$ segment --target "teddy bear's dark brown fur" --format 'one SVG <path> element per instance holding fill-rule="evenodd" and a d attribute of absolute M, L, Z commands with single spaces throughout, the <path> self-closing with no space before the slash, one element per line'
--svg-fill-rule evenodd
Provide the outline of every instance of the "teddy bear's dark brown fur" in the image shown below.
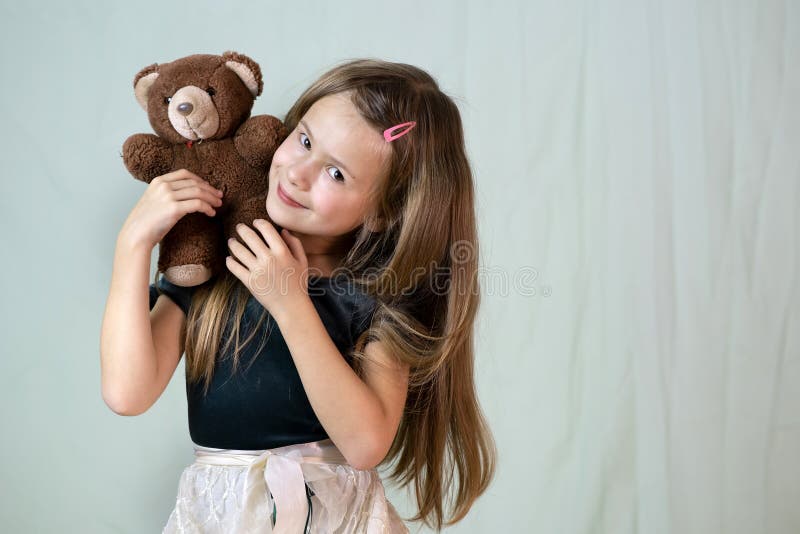
<path fill-rule="evenodd" d="M 158 176 L 184 167 L 224 192 L 223 203 L 212 217 L 200 212 L 189 213 L 180 219 L 160 243 L 158 268 L 170 282 L 187 287 L 202 284 L 226 268 L 224 259 L 228 251 L 226 238 L 237 236 L 235 228 L 238 223 L 251 224 L 257 218 L 268 219 L 265 205 L 268 186 L 268 174 L 273 154 L 288 134 L 281 120 L 269 115 L 250 116 L 253 102 L 263 89 L 262 75 L 258 64 L 246 56 L 233 52 L 226 52 L 222 55 L 192 55 L 164 64 L 153 64 L 141 70 L 133 80 L 136 98 L 145 110 L 156 134 L 134 134 L 122 145 L 125 166 L 135 178 L 148 183 Z"/>

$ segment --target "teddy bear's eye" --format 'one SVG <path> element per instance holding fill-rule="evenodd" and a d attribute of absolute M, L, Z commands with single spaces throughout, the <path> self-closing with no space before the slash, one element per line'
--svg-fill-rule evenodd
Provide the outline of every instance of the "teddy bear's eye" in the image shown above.
<path fill-rule="evenodd" d="M 171 101 L 171 97 L 165 97 L 164 99 L 164 103 L 168 105 L 170 102 Z"/>
<path fill-rule="evenodd" d="M 210 96 L 214 96 L 216 93 L 216 91 L 211 87 L 209 87 L 206 91 Z"/>

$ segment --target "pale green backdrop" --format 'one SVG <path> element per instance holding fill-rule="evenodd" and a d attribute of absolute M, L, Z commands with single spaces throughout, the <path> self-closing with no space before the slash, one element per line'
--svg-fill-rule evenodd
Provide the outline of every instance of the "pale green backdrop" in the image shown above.
<path fill-rule="evenodd" d="M 377 57 L 416 64 L 432 73 L 461 108 L 477 187 L 484 293 L 477 332 L 477 388 L 500 451 L 497 478 L 465 519 L 448 532 L 572 534 L 787 534 L 800 532 L 800 297 L 798 293 L 800 174 L 800 7 L 795 1 L 633 0 L 374 2 L 24 2 L 0 2 L 0 162 L 0 219 L 3 255 L 0 390 L 0 531 L 12 533 L 158 533 L 171 510 L 181 470 L 192 461 L 181 363 L 164 396 L 142 417 L 118 417 L 103 403 L 100 392 L 99 337 L 117 232 L 146 186 L 128 175 L 118 154 L 127 135 L 151 130 L 132 93 L 132 78 L 141 67 L 194 53 L 243 52 L 261 63 L 266 86 L 253 111 L 282 116 L 304 87 L 334 63 L 350 57 Z M 413 511 L 406 494 L 387 485 L 389 498 L 406 517 Z"/>

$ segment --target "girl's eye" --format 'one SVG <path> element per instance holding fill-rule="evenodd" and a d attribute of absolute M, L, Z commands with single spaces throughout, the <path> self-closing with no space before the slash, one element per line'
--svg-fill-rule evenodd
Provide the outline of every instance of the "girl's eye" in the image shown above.
<path fill-rule="evenodd" d="M 338 168 L 334 167 L 330 167 L 336 171 L 334 174 L 338 174 L 338 177 L 334 175 L 331 175 L 336 181 L 341 182 L 345 180 L 344 176 Z M 310 149 L 310 142 L 307 137 L 304 133 L 300 133 L 300 140 L 305 148 Z M 305 143 L 308 142 L 308 144 Z"/>
<path fill-rule="evenodd" d="M 336 181 L 344 181 L 344 177 L 342 173 L 335 167 L 331 167 L 331 169 L 334 169 L 338 174 L 341 178 L 339 179 L 332 175 Z"/>

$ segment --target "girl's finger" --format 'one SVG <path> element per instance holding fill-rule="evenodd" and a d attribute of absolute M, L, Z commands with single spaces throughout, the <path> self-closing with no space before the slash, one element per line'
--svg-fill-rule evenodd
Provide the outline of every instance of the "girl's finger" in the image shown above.
<path fill-rule="evenodd" d="M 172 198 L 178 201 L 191 199 L 195 198 L 204 200 L 212 206 L 217 207 L 221 206 L 223 202 L 221 198 L 212 192 L 204 188 L 197 186 L 193 187 L 189 187 L 172 192 Z"/>
<path fill-rule="evenodd" d="M 203 180 L 199 176 L 192 172 L 184 168 L 183 168 L 167 173 L 158 177 L 159 180 L 163 182 L 171 182 L 182 179 L 198 179 Z"/>
<path fill-rule="evenodd" d="M 236 228 L 237 233 L 241 236 L 241 239 L 256 256 L 269 254 L 270 252 L 269 248 L 255 231 L 246 225 L 239 223 Z"/>
<path fill-rule="evenodd" d="M 233 237 L 228 240 L 228 246 L 231 250 L 232 256 L 248 268 L 252 271 L 257 261 L 256 256 L 246 247 Z"/>
<path fill-rule="evenodd" d="M 307 260 L 302 243 L 299 239 L 284 228 L 281 232 L 281 235 L 286 243 L 294 258 L 296 259 L 305 265 Z"/>
<path fill-rule="evenodd" d="M 173 191 L 177 191 L 196 187 L 201 188 L 210 192 L 217 196 L 221 196 L 222 192 L 214 187 L 209 183 L 203 180 L 195 179 L 181 179 L 170 183 L 171 188 Z"/>
<path fill-rule="evenodd" d="M 226 265 L 229 270 L 241 281 L 246 284 L 247 279 L 249 275 L 249 271 L 235 260 L 232 256 L 226 256 Z"/>
<path fill-rule="evenodd" d="M 161 183 L 169 184 L 170 188 L 174 190 L 200 184 L 212 191 L 218 196 L 222 196 L 221 191 L 215 188 L 207 181 L 192 172 L 185 169 L 181 169 L 159 176 L 150 183 L 156 182 L 156 184 Z"/>
<path fill-rule="evenodd" d="M 179 201 L 178 200 L 177 204 L 180 211 L 183 215 L 195 212 L 202 212 L 211 217 L 216 216 L 216 210 L 207 202 L 203 200 L 195 198 Z"/>
<path fill-rule="evenodd" d="M 270 222 L 263 219 L 256 219 L 253 223 L 256 228 L 257 228 L 272 251 L 276 253 L 281 253 L 290 252 L 286 244 L 278 233 L 274 226 Z"/>

